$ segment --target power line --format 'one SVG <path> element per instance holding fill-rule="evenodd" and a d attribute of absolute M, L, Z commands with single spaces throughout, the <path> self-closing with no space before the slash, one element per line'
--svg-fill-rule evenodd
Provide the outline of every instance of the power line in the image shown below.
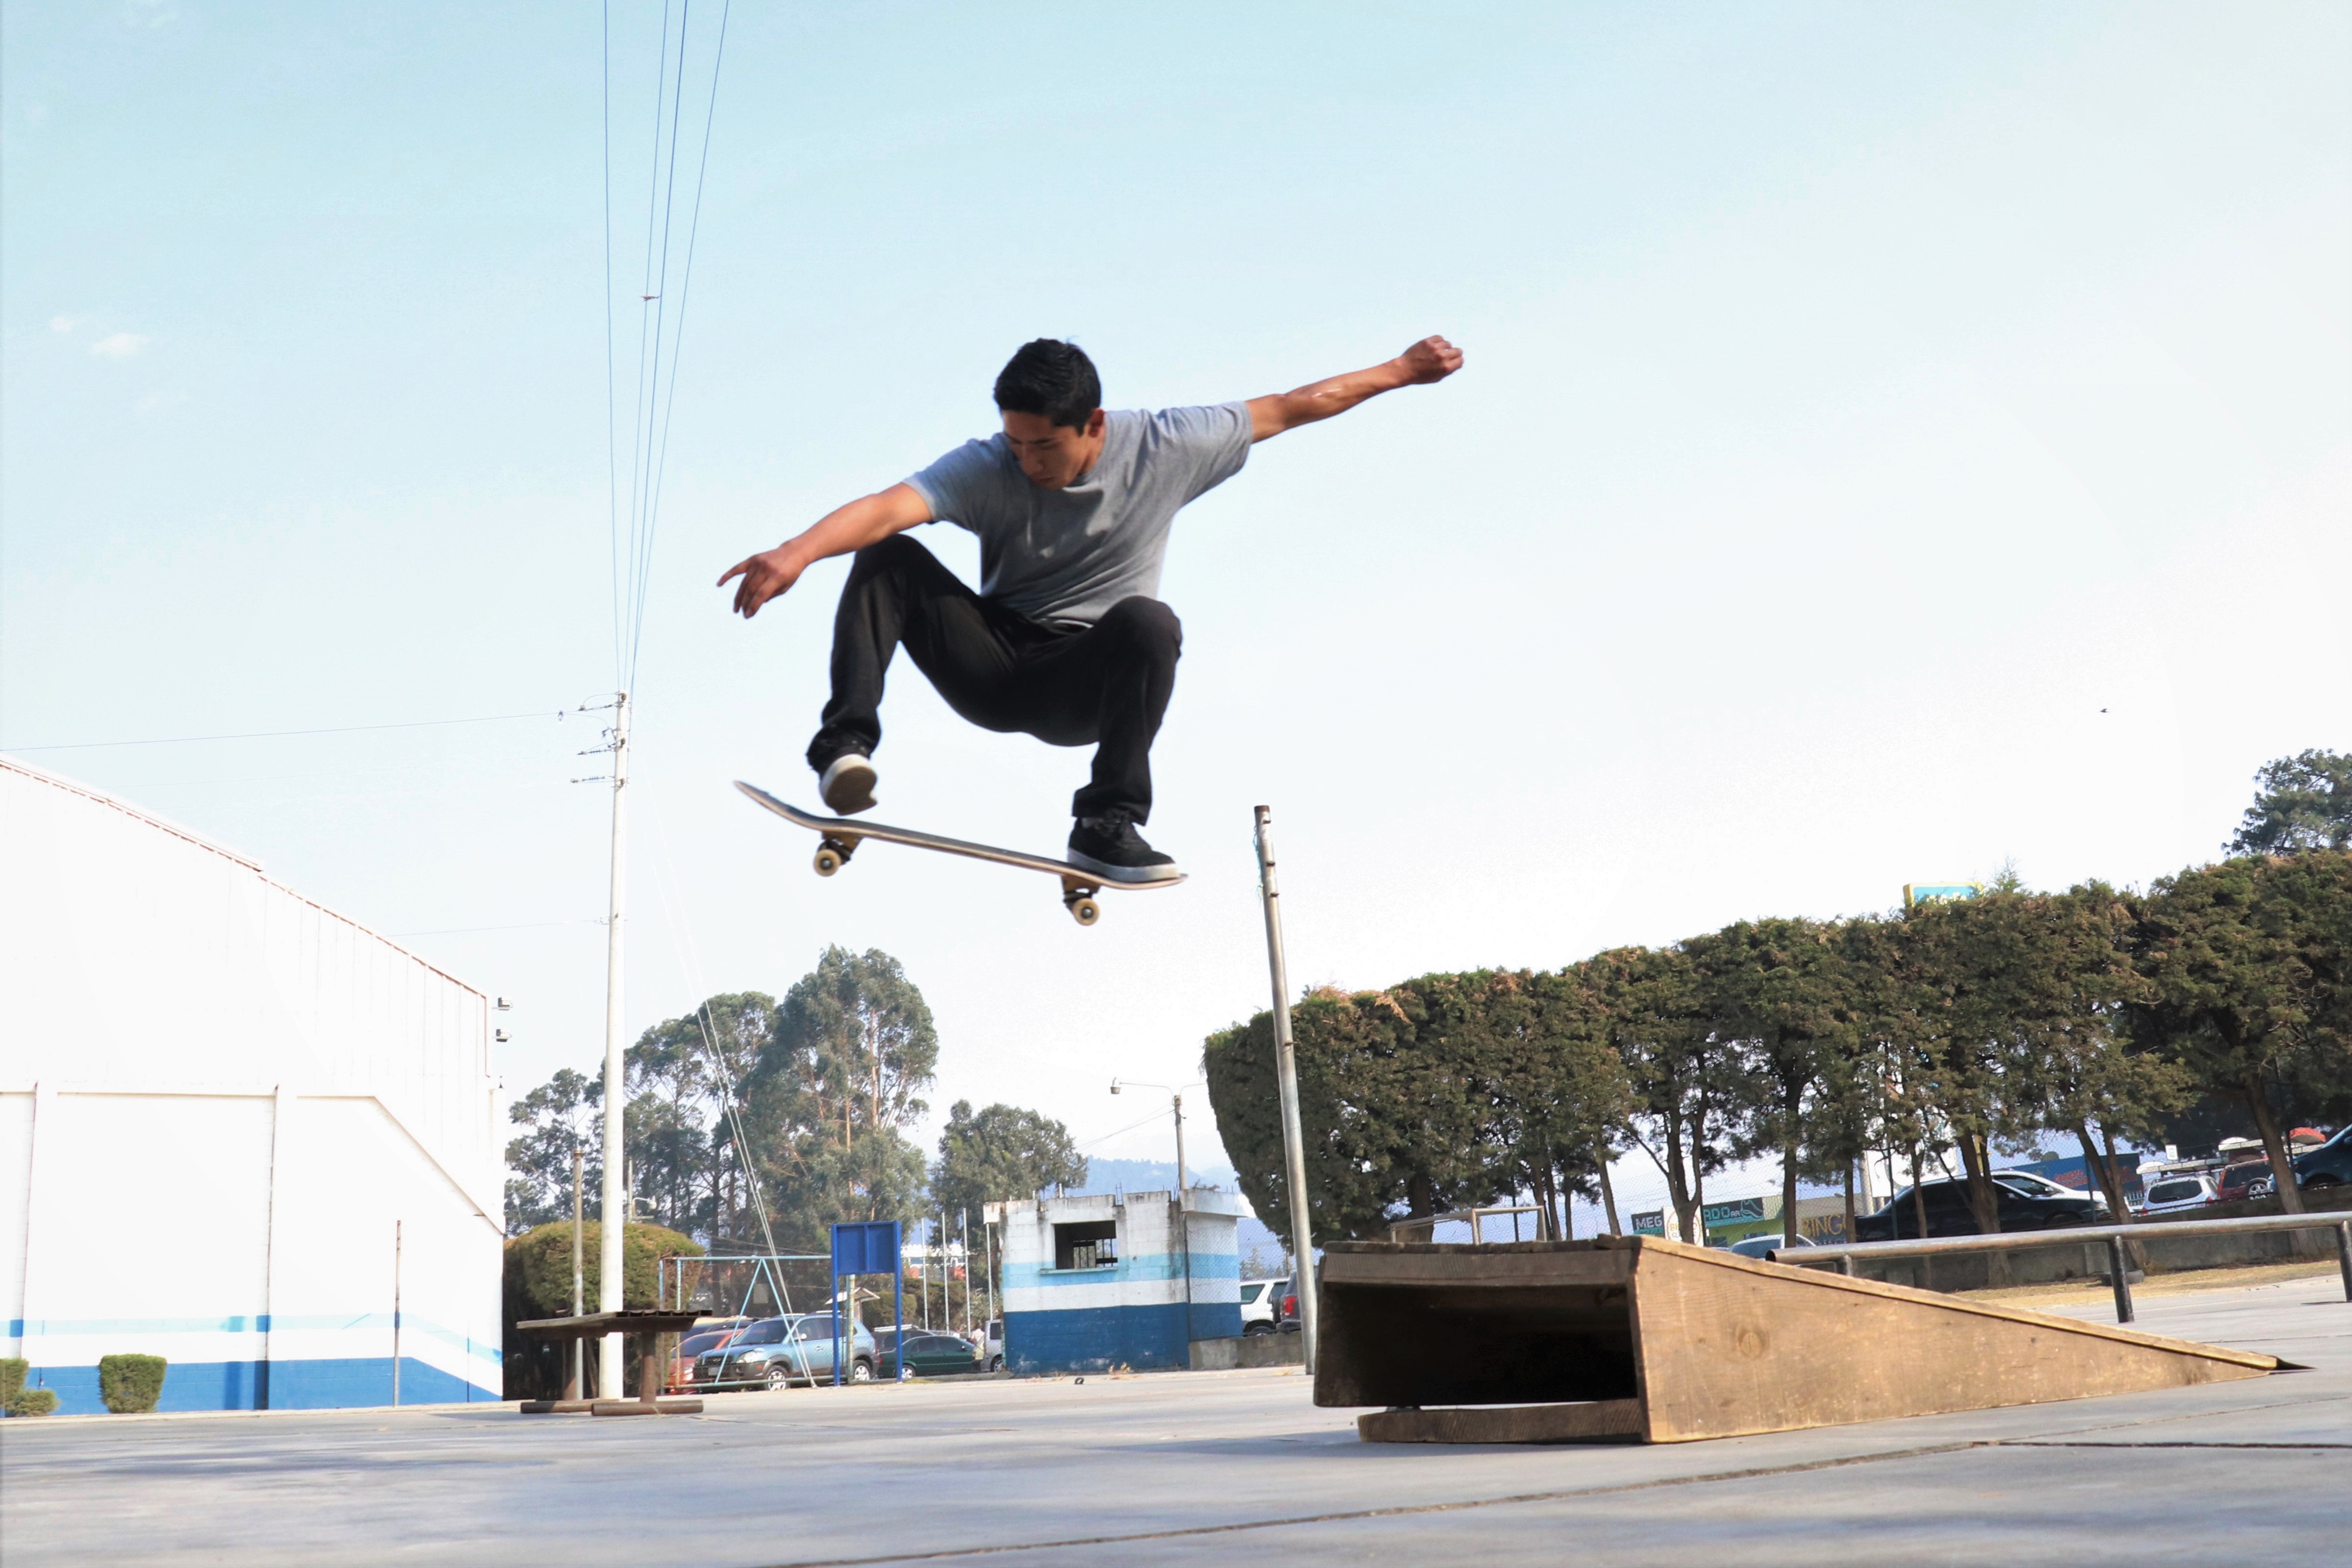
<path fill-rule="evenodd" d="M 654 457 L 646 512 L 644 553 L 637 582 L 637 595 L 628 669 L 629 683 L 633 688 L 658 515 L 659 498 L 666 471 L 667 442 L 674 419 L 676 386 L 698 231 L 700 204 L 707 182 L 708 157 L 715 121 L 716 97 L 732 0 L 725 0 L 717 39 L 706 106 L 706 123 L 697 167 L 697 184 L 690 210 L 689 231 L 678 295 L 678 307 L 671 341 L 669 376 L 666 391 L 661 391 L 660 432 Z M 663 293 L 667 294 L 668 207 L 666 200 Z M 673 172 L 677 149 L 674 102 L 671 157 Z M 679 78 L 682 85 L 684 57 L 683 14 Z M 657 362 L 655 377 L 658 390 L 660 379 Z M 674 171 L 670 188 L 674 195 Z"/>
<path fill-rule="evenodd" d="M 309 729 L 69 743 L 53 743 L 33 746 L 0 746 L 0 751 L 18 753 L 50 751 L 205 742 L 262 738 L 278 738 L 463 725 L 551 717 L 561 720 L 564 712 L 538 711 L 429 721 L 329 727 Z"/>
<path fill-rule="evenodd" d="M 661 51 L 657 58 L 646 226 L 640 288 L 639 360 L 632 402 L 632 479 L 625 552 L 615 547 L 615 652 L 619 687 L 635 689 L 669 437 L 673 426 L 677 374 L 717 102 L 732 3 L 722 5 L 706 101 L 705 124 L 689 207 L 689 230 L 673 310 L 667 274 L 673 256 L 676 176 L 683 111 L 683 82 L 689 41 L 691 0 L 680 0 L 676 58 L 671 58 L 668 8 L 665 4 Z M 608 421 L 608 470 L 612 486 L 617 487 L 617 442 Z M 617 402 L 616 372 L 608 343 L 608 409 Z M 607 523 L 618 542 L 617 501 Z M 606 248 L 610 250 L 610 200 L 608 170 Z M 608 279 L 607 315 L 609 341 L 611 296 Z"/>

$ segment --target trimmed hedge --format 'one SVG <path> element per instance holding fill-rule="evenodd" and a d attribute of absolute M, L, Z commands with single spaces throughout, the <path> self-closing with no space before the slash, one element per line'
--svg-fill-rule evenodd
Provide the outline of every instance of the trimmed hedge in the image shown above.
<path fill-rule="evenodd" d="M 101 1357 L 98 1364 L 101 1400 L 110 1411 L 116 1414 L 147 1413 L 156 1409 L 164 1383 L 168 1363 L 164 1357 L 142 1354 L 122 1353 Z"/>
<path fill-rule="evenodd" d="M 504 1248 L 503 1304 L 504 1394 L 509 1398 L 553 1397 L 563 1382 L 563 1349 L 558 1342 L 520 1335 L 513 1326 L 518 1321 L 569 1315 L 571 1309 L 572 1222 L 567 1219 L 545 1224 L 507 1242 Z M 624 1305 L 632 1309 L 654 1307 L 658 1258 L 702 1256 L 704 1248 L 690 1237 L 661 1226 L 637 1222 L 624 1229 Z M 583 1226 L 586 1308 L 595 1311 L 600 1288 L 601 1224 L 591 1219 Z M 626 1354 L 634 1369 L 635 1341 Z M 593 1378 L 595 1355 L 589 1356 Z"/>
<path fill-rule="evenodd" d="M 45 1387 L 21 1388 L 7 1396 L 5 1405 L 5 1414 L 10 1417 L 38 1416 L 53 1414 L 58 1403 L 58 1396 L 54 1390 Z"/>

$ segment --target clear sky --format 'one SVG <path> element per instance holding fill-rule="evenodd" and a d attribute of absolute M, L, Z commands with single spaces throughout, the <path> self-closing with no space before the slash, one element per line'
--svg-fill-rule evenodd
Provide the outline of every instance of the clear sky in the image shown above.
<path fill-rule="evenodd" d="M 2218 851 L 2266 759 L 2352 735 L 2352 12 L 2340 5 L 792 6 L 745 2 L 729 23 L 640 663 L 628 1019 L 633 1032 L 718 989 L 783 990 L 829 942 L 897 954 L 933 1004 L 945 1047 L 936 1097 L 1041 1106 L 1105 1154 L 1167 1157 L 1165 1123 L 1104 1139 L 1145 1110 L 1108 1079 L 1193 1078 L 1202 1036 L 1266 1004 L 1249 808 L 1275 807 L 1296 983 L 1370 986 L 1435 968 L 1562 964 L 1608 944 L 1667 942 L 1743 916 L 1884 910 L 1906 881 L 1981 877 L 2011 857 L 2029 883 L 2144 882 Z M 12 2 L 1 15 L 0 747 L 543 713 L 612 689 L 599 11 L 590 5 L 370 6 Z M 1163 589 L 1187 629 L 1150 835 L 1192 872 L 1181 890 L 1109 899 L 1099 928 L 1076 928 L 1044 879 L 873 846 L 835 880 L 809 873 L 811 841 L 734 796 L 736 776 L 803 799 L 838 562 L 746 626 L 710 584 L 724 566 L 993 425 L 989 384 L 1018 342 L 1063 334 L 1096 355 L 1114 406 L 1246 397 L 1383 358 L 1431 331 L 1464 346 L 1466 370 L 1276 442 L 1179 521 Z M 579 717 L 276 740 L 22 752 L 253 854 L 291 884 L 515 1002 L 500 1066 L 515 1093 L 601 1050 L 606 797 Z M 903 663 L 885 713 L 880 819 L 1055 850 L 1087 753 L 966 729 Z M 614 247 L 625 430 L 645 233 L 658 5 L 613 5 Z M 692 152 L 718 0 L 698 0 L 686 92 Z M 970 575 L 971 541 L 942 526 L 918 536 Z"/>

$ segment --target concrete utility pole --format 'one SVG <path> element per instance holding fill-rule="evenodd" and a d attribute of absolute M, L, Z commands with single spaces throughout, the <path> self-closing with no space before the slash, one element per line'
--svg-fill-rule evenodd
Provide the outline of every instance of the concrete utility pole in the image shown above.
<path fill-rule="evenodd" d="M 611 748 L 613 795 L 603 1133 L 604 1153 L 600 1238 L 599 1311 L 617 1311 L 624 1307 L 624 1245 L 627 1209 L 625 1131 L 624 928 L 625 896 L 625 799 L 629 714 L 627 691 L 615 693 Z M 598 1394 L 616 1399 L 623 1385 L 624 1337 L 616 1332 L 601 1340 Z"/>
<path fill-rule="evenodd" d="M 578 1317 L 584 1314 L 584 1281 L 583 1176 L 584 1150 L 576 1142 L 572 1152 L 574 1207 L 572 1236 L 572 1316 Z M 574 1338 L 566 1351 L 570 1384 L 564 1397 L 572 1401 L 583 1397 L 584 1377 L 584 1340 Z"/>
<path fill-rule="evenodd" d="M 1304 1370 L 1311 1375 L 1316 1364 L 1318 1321 L 1303 1138 L 1287 996 L 1286 976 L 1275 857 L 1270 844 L 1270 808 L 1262 805 L 1255 807 L 1255 823 L 1269 956 L 1277 1072 L 1286 1159 L 1286 1187 L 1292 1216 L 1295 1288 L 1298 1296 Z"/>

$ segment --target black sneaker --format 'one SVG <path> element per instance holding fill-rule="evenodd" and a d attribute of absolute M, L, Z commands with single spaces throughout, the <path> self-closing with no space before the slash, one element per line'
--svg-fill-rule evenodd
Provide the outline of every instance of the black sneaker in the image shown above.
<path fill-rule="evenodd" d="M 1181 875 L 1171 857 L 1152 849 L 1124 816 L 1079 819 L 1076 822 L 1068 844 L 1067 858 L 1070 863 L 1115 882 L 1143 883 L 1177 879 Z"/>

